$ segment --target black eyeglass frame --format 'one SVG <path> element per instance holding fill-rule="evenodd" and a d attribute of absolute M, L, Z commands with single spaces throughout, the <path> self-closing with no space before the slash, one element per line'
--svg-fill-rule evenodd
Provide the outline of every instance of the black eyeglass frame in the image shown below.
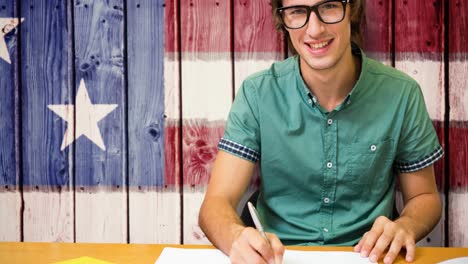
<path fill-rule="evenodd" d="M 282 7 L 276 9 L 281 19 L 283 26 L 284 26 L 289 29 L 299 29 L 305 26 L 309 21 L 311 13 L 314 12 L 319 20 L 323 23 L 328 24 L 336 24 L 342 22 L 344 18 L 346 15 L 346 5 L 351 1 L 349 0 L 324 0 L 312 6 L 303 5 L 299 5 Z M 329 2 L 341 2 L 343 7 L 343 17 L 338 21 L 330 23 L 323 20 L 318 11 L 318 6 Z M 293 8 L 299 8 L 297 7 L 306 8 L 307 10 L 307 17 L 304 24 L 302 26 L 298 27 L 288 27 L 284 21 L 283 15 L 282 14 L 285 10 Z"/>

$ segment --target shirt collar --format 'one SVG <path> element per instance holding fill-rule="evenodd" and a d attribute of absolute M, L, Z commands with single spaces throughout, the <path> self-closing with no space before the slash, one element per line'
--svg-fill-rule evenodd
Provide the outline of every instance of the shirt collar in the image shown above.
<path fill-rule="evenodd" d="M 364 74 L 367 70 L 367 57 L 361 48 L 354 43 L 351 43 L 352 53 L 354 55 L 361 56 L 361 70 L 358 79 L 355 84 L 353 88 L 347 96 L 342 104 L 339 105 L 336 110 L 340 110 L 344 108 L 344 106 L 351 104 L 360 92 L 361 81 Z M 301 75 L 299 65 L 300 61 L 299 60 L 299 56 L 295 54 L 295 64 L 294 69 L 299 88 L 300 88 L 302 96 L 306 101 L 306 102 L 311 103 L 313 107 L 319 106 L 316 98 L 310 91 L 304 81 Z"/>

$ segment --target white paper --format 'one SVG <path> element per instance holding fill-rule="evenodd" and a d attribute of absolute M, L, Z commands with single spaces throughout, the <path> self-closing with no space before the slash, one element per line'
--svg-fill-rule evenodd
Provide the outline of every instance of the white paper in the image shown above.
<path fill-rule="evenodd" d="M 467 264 L 468 262 L 468 257 L 462 257 L 458 258 L 455 258 L 441 262 L 438 263 L 440 264 Z"/>
<path fill-rule="evenodd" d="M 161 254 L 155 263 L 156 264 L 175 264 L 173 263 L 181 264 L 185 263 L 194 264 L 230 264 L 229 258 L 219 250 L 215 249 L 187 249 L 166 247 Z M 371 263 L 368 259 L 361 257 L 358 253 L 350 252 L 332 251 L 328 252 L 324 251 L 308 251 L 286 250 L 284 256 L 284 260 L 283 264 L 299 264 L 322 263 L 336 263 L 359 264 L 366 264 Z"/>

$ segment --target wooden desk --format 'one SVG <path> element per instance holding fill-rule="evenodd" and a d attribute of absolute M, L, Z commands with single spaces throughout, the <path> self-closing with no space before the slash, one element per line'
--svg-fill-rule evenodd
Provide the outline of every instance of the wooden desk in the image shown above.
<path fill-rule="evenodd" d="M 30 263 L 50 263 L 87 256 L 106 261 L 116 263 L 124 263 L 153 264 L 165 246 L 189 248 L 213 248 L 209 246 L 179 245 L 163 245 L 123 244 L 93 244 L 79 243 L 75 244 L 71 243 L 30 243 L 0 242 L 0 263 L 4 264 L 17 263 L 25 264 Z M 435 263 L 452 258 L 464 256 L 468 256 L 468 248 L 418 248 L 417 251 L 415 264 L 426 264 Z M 288 247 L 288 249 L 327 251 L 333 250 L 340 251 L 352 251 L 352 247 Z M 395 263 L 406 263 L 401 255 Z"/>

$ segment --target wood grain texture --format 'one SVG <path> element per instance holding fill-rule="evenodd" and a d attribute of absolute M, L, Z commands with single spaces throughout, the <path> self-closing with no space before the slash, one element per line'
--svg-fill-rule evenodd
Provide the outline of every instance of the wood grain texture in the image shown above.
<path fill-rule="evenodd" d="M 436 60 L 440 59 L 441 54 L 444 49 L 444 3 L 448 0 L 420 1 L 395 0 L 395 48 L 397 53 L 416 53 L 425 58 Z"/>
<path fill-rule="evenodd" d="M 255 1 L 239 0 L 234 0 L 234 56 L 234 72 L 235 76 L 234 83 L 235 91 L 238 90 L 243 80 L 248 76 L 256 72 L 269 68 L 273 62 L 285 59 L 283 35 L 275 30 L 271 9 L 270 0 L 259 0 Z"/>
<path fill-rule="evenodd" d="M 0 227 L 0 241 L 20 241 L 21 237 L 21 227 L 20 208 L 22 203 L 19 185 L 19 150 L 18 146 L 19 136 L 19 97 L 18 74 L 18 54 L 17 35 L 18 29 L 15 29 L 0 39 L 0 41 L 4 40 L 7 46 L 12 63 L 10 64 L 0 58 L 0 72 L 1 76 L 0 81 L 0 152 L 0 217 L 3 223 Z M 14 1 L 0 0 L 0 17 L 17 17 L 16 7 L 18 3 Z"/>
<path fill-rule="evenodd" d="M 74 242 L 73 223 L 74 219 L 73 214 L 73 192 L 69 187 L 63 188 L 48 188 L 46 192 L 40 191 L 41 189 L 26 187 L 24 190 L 24 199 L 25 209 L 23 213 L 24 223 L 23 229 L 25 241 L 34 242 Z"/>
<path fill-rule="evenodd" d="M 25 0 L 21 2 L 21 16 L 25 19 L 21 26 L 21 73 L 22 85 L 21 104 L 22 120 L 22 140 L 24 207 L 24 241 L 73 241 L 73 209 L 71 187 L 73 176 L 72 168 L 73 164 L 73 152 L 71 148 L 60 151 L 61 142 L 66 128 L 66 123 L 52 112 L 47 109 L 47 104 L 64 104 L 72 102 L 72 74 L 71 32 L 67 26 L 71 12 L 70 1 L 62 1 L 58 0 L 43 2 Z"/>
<path fill-rule="evenodd" d="M 180 243 L 180 197 L 176 183 L 179 179 L 174 179 L 175 174 L 171 174 L 173 185 L 169 185 L 165 176 L 165 149 L 164 92 L 164 36 L 165 26 L 163 1 L 146 0 L 127 4 L 127 11 L 128 75 L 128 105 L 129 127 L 128 131 L 129 157 L 129 181 L 130 187 L 129 200 L 129 207 L 130 243 Z"/>
<path fill-rule="evenodd" d="M 172 228 L 162 228 L 162 230 L 169 230 L 173 231 L 171 235 L 175 243 L 182 243 L 182 223 L 181 188 L 180 190 L 181 176 L 181 134 L 180 87 L 180 73 L 179 69 L 180 65 L 178 49 L 179 49 L 179 40 L 178 28 L 180 22 L 177 15 L 180 8 L 177 0 L 165 1 L 165 26 L 164 24 L 165 39 L 164 43 L 166 52 L 164 56 L 164 89 L 165 99 L 164 103 L 165 109 L 165 118 L 164 164 L 165 186 L 164 195 L 172 196 L 171 203 L 166 203 L 162 205 L 167 226 Z M 168 36 L 178 36 L 171 38 Z"/>
<path fill-rule="evenodd" d="M 430 116 L 433 121 L 441 143 L 444 144 L 444 132 L 443 124 L 445 112 L 444 61 L 443 53 L 444 47 L 444 0 L 428 1 L 416 1 L 396 0 L 395 3 L 395 67 L 406 73 L 415 79 L 420 85 L 424 95 L 426 106 Z M 435 168 L 439 191 L 443 195 L 443 184 L 445 176 L 445 169 L 439 161 Z M 441 246 L 445 244 L 445 235 L 438 235 L 432 238 L 428 237 L 422 239 L 429 243 L 425 245 Z M 444 234 L 444 224 L 440 222 L 432 232 L 436 234 Z M 447 218 L 444 214 L 441 221 Z"/>
<path fill-rule="evenodd" d="M 395 37 L 395 47 L 396 51 L 395 58 L 395 62 L 396 68 L 401 69 L 419 82 L 424 94 L 428 110 L 432 119 L 439 121 L 443 121 L 445 109 L 444 68 L 443 52 L 444 48 L 444 0 L 428 1 L 416 1 L 396 0 Z"/>
<path fill-rule="evenodd" d="M 459 246 L 468 247 L 468 211 L 467 207 L 468 197 L 468 90 L 468 82 L 466 77 L 468 73 L 468 50 L 467 46 L 468 14 L 468 3 L 465 1 L 455 0 L 450 2 L 449 17 L 449 50 L 450 54 L 449 61 L 449 82 L 450 116 L 449 141 L 450 146 L 449 161 L 450 170 L 449 215 L 449 246 Z"/>
<path fill-rule="evenodd" d="M 179 36 L 178 32 L 179 22 L 177 14 L 180 8 L 176 0 L 165 1 L 165 9 L 164 14 L 165 18 L 164 29 L 165 37 L 164 44 L 165 48 L 164 61 L 164 95 L 165 123 L 165 143 L 164 147 L 165 161 L 164 171 L 166 185 L 171 186 L 179 186 L 181 181 L 180 167 L 181 157 L 181 136 L 180 129 L 181 125 L 180 84 L 180 65 L 178 49 L 179 49 Z M 179 193 L 181 191 L 177 189 Z"/>
<path fill-rule="evenodd" d="M 392 63 L 391 59 L 392 27 L 392 0 L 380 0 L 376 1 L 366 1 L 366 19 L 364 22 L 364 49 L 369 57 L 380 61 L 388 65 Z"/>
<path fill-rule="evenodd" d="M 468 209 L 467 205 L 468 195 L 466 191 L 452 191 L 452 189 L 449 193 L 449 217 L 448 221 L 449 228 L 448 241 L 450 247 L 468 247 L 468 230 L 467 226 L 468 214 Z"/>
<path fill-rule="evenodd" d="M 90 141 L 82 137 L 74 142 L 76 153 L 76 235 L 76 242 L 127 242 L 127 214 L 126 173 L 126 111 L 126 105 L 124 75 L 124 8 L 123 0 L 98 1 L 84 0 L 75 2 L 74 10 L 76 83 L 84 78 L 92 104 L 118 104 L 117 108 L 98 124 L 102 134 L 106 150 L 102 150 Z"/>
<path fill-rule="evenodd" d="M 232 100 L 233 87 L 231 53 L 231 1 L 203 0 L 191 0 L 189 1 L 181 1 L 181 16 L 182 72 L 181 76 L 182 86 L 182 109 L 183 127 L 182 131 L 183 185 L 183 214 L 184 232 L 183 243 L 208 243 L 198 229 L 198 213 L 203 197 L 217 145 L 222 133 L 218 132 L 223 129 Z M 197 230 L 195 233 L 187 230 Z"/>

